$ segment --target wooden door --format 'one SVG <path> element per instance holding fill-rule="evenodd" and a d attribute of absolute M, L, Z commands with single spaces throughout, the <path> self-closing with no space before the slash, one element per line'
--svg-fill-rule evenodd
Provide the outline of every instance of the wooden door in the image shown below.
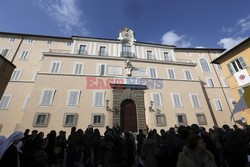
<path fill-rule="evenodd" d="M 133 100 L 129 99 L 125 100 L 124 100 L 121 105 L 121 131 L 124 132 L 130 131 L 133 132 L 137 132 L 137 119 L 136 106 Z"/>

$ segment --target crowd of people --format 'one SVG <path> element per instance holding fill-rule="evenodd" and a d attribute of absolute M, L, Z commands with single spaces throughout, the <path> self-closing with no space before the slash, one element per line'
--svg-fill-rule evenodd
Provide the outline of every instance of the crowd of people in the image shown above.
<path fill-rule="evenodd" d="M 189 126 L 172 127 L 167 131 L 161 129 L 159 135 L 156 129 L 143 131 L 141 128 L 137 134 L 129 132 L 121 133 L 120 128 L 116 123 L 112 129 L 107 126 L 103 137 L 98 130 L 89 125 L 85 131 L 72 127 L 67 139 L 65 131 L 60 131 L 58 135 L 54 129 L 46 136 L 41 132 L 34 130 L 30 133 L 29 128 L 23 132 L 17 131 L 7 138 L 0 136 L 0 167 L 51 167 L 55 166 L 78 167 L 144 167 L 217 167 L 244 167 L 248 165 L 248 161 L 250 136 L 250 126 L 246 126 L 241 129 L 235 125 L 231 129 L 227 124 L 220 128 L 215 126 L 207 131 L 204 127 L 200 127 L 196 124 Z"/>

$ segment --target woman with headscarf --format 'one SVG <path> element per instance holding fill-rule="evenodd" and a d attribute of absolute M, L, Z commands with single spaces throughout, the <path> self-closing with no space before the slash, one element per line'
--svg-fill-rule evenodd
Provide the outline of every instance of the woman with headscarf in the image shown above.
<path fill-rule="evenodd" d="M 3 167 L 20 167 L 20 160 L 19 158 L 20 148 L 22 145 L 21 139 L 25 136 L 24 135 L 22 132 L 18 131 L 16 131 L 3 142 L 0 146 L 0 166 Z"/>

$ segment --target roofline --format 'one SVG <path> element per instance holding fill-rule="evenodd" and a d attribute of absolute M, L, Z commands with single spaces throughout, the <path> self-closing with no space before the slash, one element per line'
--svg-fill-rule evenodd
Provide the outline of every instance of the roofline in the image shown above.
<path fill-rule="evenodd" d="M 103 40 L 116 41 L 121 41 L 117 39 L 106 38 L 102 38 L 92 37 L 78 36 L 73 35 L 72 38 L 83 38 L 92 39 Z"/>
<path fill-rule="evenodd" d="M 204 51 L 205 50 L 214 51 L 218 51 L 222 52 L 226 50 L 227 49 L 219 48 L 180 48 L 176 47 L 175 50 L 200 50 Z"/>
<path fill-rule="evenodd" d="M 212 63 L 219 64 L 219 62 L 217 61 L 219 61 L 225 57 L 227 55 L 233 51 L 234 51 L 243 45 L 250 41 L 250 37 L 247 38 L 243 41 L 229 50 L 223 53 L 221 56 L 217 58 L 210 62 Z"/>
<path fill-rule="evenodd" d="M 70 40 L 68 39 L 72 40 L 72 38 L 70 37 L 63 37 L 55 36 L 43 35 L 29 34 L 23 33 L 19 33 L 5 32 L 0 32 L 0 34 L 8 35 L 12 35 L 25 36 L 31 36 L 35 37 L 50 38 L 63 39 L 67 39 Z"/>

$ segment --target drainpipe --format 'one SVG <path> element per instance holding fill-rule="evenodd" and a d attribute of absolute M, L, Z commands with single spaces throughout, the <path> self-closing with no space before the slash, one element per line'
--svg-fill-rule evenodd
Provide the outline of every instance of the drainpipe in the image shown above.
<path fill-rule="evenodd" d="M 224 98 L 225 98 L 227 104 L 227 108 L 228 107 L 231 114 L 232 114 L 232 110 L 231 110 L 229 102 L 226 96 L 226 94 L 223 87 L 222 86 L 221 81 L 217 72 L 214 66 L 215 65 L 212 65 L 213 69 L 214 70 L 216 75 L 219 82 L 219 84 L 222 90 Z M 211 63 L 212 60 L 209 49 L 208 52 L 208 53 L 210 61 Z M 236 123 L 234 117 L 233 118 L 234 123 L 236 126 Z"/>
<path fill-rule="evenodd" d="M 21 36 L 21 40 L 17 48 L 11 61 L 11 63 L 13 63 L 16 57 L 21 45 L 23 41 L 23 38 L 25 37 Z"/>

